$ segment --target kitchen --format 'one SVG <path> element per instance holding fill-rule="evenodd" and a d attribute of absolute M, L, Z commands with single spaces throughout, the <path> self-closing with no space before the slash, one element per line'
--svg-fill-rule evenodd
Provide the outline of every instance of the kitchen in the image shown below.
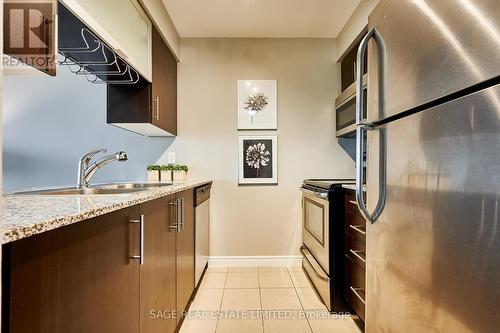
<path fill-rule="evenodd" d="M 500 241 L 497 233 L 500 143 L 499 86 L 500 3 L 491 0 L 333 1 L 245 1 L 113 0 L 3 1 L 2 137 L 2 332 L 11 332 L 449 332 L 495 332 L 499 324 Z M 43 42 L 42 47 L 19 48 L 18 31 Z M 37 13 L 43 13 L 43 26 L 29 21 Z"/>

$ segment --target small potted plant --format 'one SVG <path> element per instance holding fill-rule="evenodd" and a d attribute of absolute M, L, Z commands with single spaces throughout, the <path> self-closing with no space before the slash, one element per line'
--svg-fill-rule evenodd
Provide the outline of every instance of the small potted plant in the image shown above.
<path fill-rule="evenodd" d="M 158 165 L 148 165 L 147 168 L 147 180 L 150 182 L 159 182 L 160 180 L 160 166 Z"/>
<path fill-rule="evenodd" d="M 172 180 L 172 165 L 162 165 L 160 168 L 160 178 L 161 182 L 171 182 Z"/>
<path fill-rule="evenodd" d="M 174 165 L 173 168 L 173 180 L 176 181 L 185 181 L 187 178 L 188 167 L 185 165 Z"/>

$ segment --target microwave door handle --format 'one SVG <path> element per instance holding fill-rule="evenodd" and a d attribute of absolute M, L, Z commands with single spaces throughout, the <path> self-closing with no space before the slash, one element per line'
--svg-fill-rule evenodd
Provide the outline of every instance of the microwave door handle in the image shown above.
<path fill-rule="evenodd" d="M 364 218 L 373 224 L 381 215 L 386 203 L 386 174 L 385 133 L 383 129 L 379 130 L 380 147 L 379 150 L 379 189 L 377 205 L 372 214 L 368 211 L 363 194 L 364 167 L 363 169 L 364 138 L 365 132 L 375 129 L 376 125 L 372 122 L 368 122 L 364 117 L 363 80 L 363 73 L 366 65 L 364 59 L 369 40 L 372 38 L 376 41 L 379 54 L 378 60 L 379 74 L 378 82 L 379 104 L 379 114 L 383 114 L 384 106 L 385 84 L 384 80 L 385 66 L 385 51 L 383 39 L 377 30 L 373 27 L 365 36 L 360 43 L 357 55 L 356 96 L 356 195 L 356 200 L 360 211 Z"/>

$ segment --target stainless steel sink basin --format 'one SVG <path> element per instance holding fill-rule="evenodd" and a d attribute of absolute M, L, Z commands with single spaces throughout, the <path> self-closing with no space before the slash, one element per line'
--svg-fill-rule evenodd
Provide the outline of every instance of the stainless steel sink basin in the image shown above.
<path fill-rule="evenodd" d="M 12 195 L 105 195 L 128 194 L 134 193 L 153 188 L 155 188 L 172 185 L 169 183 L 112 183 L 108 184 L 104 184 L 96 185 L 91 187 L 83 188 L 72 187 L 68 188 L 63 188 L 47 189 L 31 191 L 25 191 L 12 193 Z"/>

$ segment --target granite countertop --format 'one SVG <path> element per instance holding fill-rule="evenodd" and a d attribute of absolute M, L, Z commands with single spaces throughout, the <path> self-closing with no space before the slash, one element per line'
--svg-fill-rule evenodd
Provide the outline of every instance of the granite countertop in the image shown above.
<path fill-rule="evenodd" d="M 356 185 L 354 184 L 343 184 L 342 186 L 343 188 L 355 191 L 356 189 Z M 366 192 L 366 185 L 363 185 L 363 191 Z"/>
<path fill-rule="evenodd" d="M 124 208 L 193 188 L 211 182 L 210 180 L 199 181 L 190 180 L 183 182 L 177 182 L 172 185 L 148 189 L 132 193 L 112 195 L 4 195 L 0 198 L 1 240 L 2 244 L 11 242 L 47 231 L 109 213 Z"/>

